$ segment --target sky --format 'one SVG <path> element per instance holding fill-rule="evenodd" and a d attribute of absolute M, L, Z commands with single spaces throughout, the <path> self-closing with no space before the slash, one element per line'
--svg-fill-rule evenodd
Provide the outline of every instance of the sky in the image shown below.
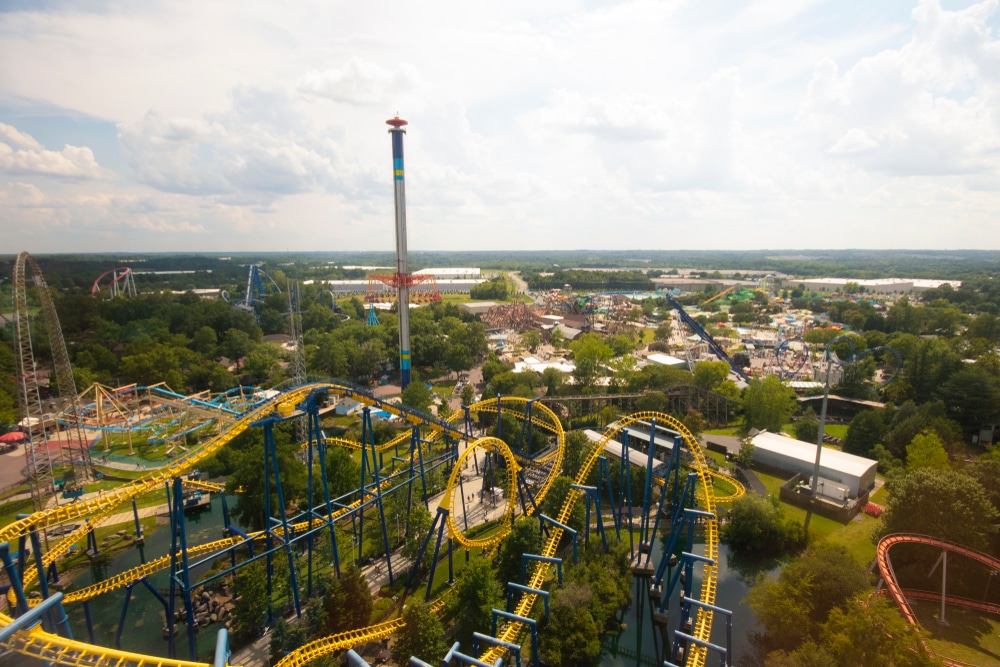
<path fill-rule="evenodd" d="M 1000 0 L 697 0 L 686 1 L 516 0 L 496 3 L 438 0 L 415 2 L 312 0 L 281 2 L 194 0 L 3 0 L 0 11 L 0 253 L 393 250 L 395 240 L 391 146 L 385 121 L 397 114 L 408 121 L 405 148 L 408 242 L 410 250 L 867 248 L 1000 249 Z"/>

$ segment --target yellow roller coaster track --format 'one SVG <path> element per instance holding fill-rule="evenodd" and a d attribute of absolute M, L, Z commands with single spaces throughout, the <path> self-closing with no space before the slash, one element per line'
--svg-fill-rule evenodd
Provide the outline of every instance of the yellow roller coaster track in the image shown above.
<path fill-rule="evenodd" d="M 90 528 L 122 504 L 141 494 L 157 489 L 170 478 L 183 474 L 243 432 L 250 424 L 282 406 L 300 403 L 311 391 L 321 390 L 350 395 L 370 405 L 377 405 L 393 414 L 400 414 L 410 423 L 430 427 L 437 434 L 447 429 L 456 437 L 463 438 L 460 431 L 397 409 L 338 385 L 314 384 L 295 388 L 248 413 L 200 449 L 176 461 L 164 471 L 148 479 L 107 492 L 103 497 L 39 512 L 0 529 L 0 541 L 10 541 L 23 535 L 88 516 L 83 524 L 46 554 L 50 559 L 57 557 L 80 539 Z M 203 663 L 149 656 L 96 646 L 47 633 L 37 627 L 14 635 L 4 644 L 7 648 L 56 664 L 67 665 L 148 667 L 204 667 Z M 281 667 L 297 667 L 319 657 L 389 635 L 404 626 L 400 618 L 381 624 L 320 639 L 302 647 L 281 661 Z M 714 512 L 715 498 L 704 457 L 696 441 L 681 423 L 666 415 L 655 413 L 640 413 L 619 421 L 593 450 L 577 476 L 578 483 L 585 480 L 605 443 L 626 426 L 637 421 L 655 418 L 681 432 L 694 453 L 707 510 Z M 78 601 L 122 586 L 169 566 L 169 555 L 115 576 L 105 582 L 68 595 L 66 601 Z M 560 422 L 552 415 L 552 423 L 533 416 L 533 423 L 555 433 L 558 438 L 556 461 L 542 491 L 547 492 L 559 471 L 566 441 Z M 490 438 L 471 443 L 464 455 L 479 446 L 494 447 L 514 470 L 518 466 L 513 455 L 502 441 Z M 242 543 L 242 538 L 228 538 L 189 549 L 189 554 L 200 556 Z M 700 599 L 711 604 L 715 596 L 715 567 L 705 566 Z M 706 524 L 706 557 L 717 558 L 718 529 L 713 519 Z M 693 632 L 696 637 L 707 640 L 711 629 L 711 615 L 702 612 Z M 508 623 L 500 634 L 501 639 L 514 642 L 524 630 L 519 623 Z M 524 595 L 518 602 L 516 614 L 528 616 L 536 600 L 536 595 Z M 529 585 L 540 588 L 550 568 L 540 563 L 533 571 Z M 564 523 L 580 494 L 571 491 L 557 516 Z M 554 555 L 561 535 L 561 530 L 554 530 L 543 549 L 543 555 Z M 694 650 L 689 655 L 688 666 L 699 667 L 704 664 L 705 652 Z M 526 399 L 501 399 L 501 409 L 513 411 L 513 405 L 527 403 Z M 487 401 L 471 406 L 483 411 L 496 411 L 496 401 Z M 321 523 L 318 519 L 295 525 L 296 531 Z M 492 648 L 483 659 L 493 662 L 501 650 Z M 462 544 L 462 533 L 449 524 L 449 533 Z M 448 485 L 448 500 L 460 466 L 456 466 Z M 11 617 L 0 614 L 0 626 L 10 623 Z M 439 612 L 444 604 L 439 599 L 431 608 Z M 212 491 L 219 490 L 216 485 L 206 484 L 202 488 Z M 478 542 L 466 540 L 471 548 L 480 546 Z M 450 417 L 453 422 L 462 415 L 457 412 Z M 263 534 L 256 533 L 250 539 L 259 539 Z M 395 446 L 394 441 L 382 446 Z"/>
<path fill-rule="evenodd" d="M 448 430 L 456 439 L 465 437 L 458 429 L 387 404 L 345 386 L 325 383 L 314 383 L 293 388 L 247 413 L 199 449 L 177 459 L 169 466 L 149 478 L 108 491 L 100 497 L 40 511 L 0 528 L 0 542 L 10 542 L 34 532 L 84 518 L 84 523 L 56 545 L 46 555 L 50 562 L 74 545 L 93 525 L 133 498 L 158 489 L 170 479 L 184 474 L 212 455 L 247 429 L 251 423 L 275 411 L 287 414 L 313 391 L 324 390 L 337 395 L 347 395 L 367 405 L 375 405 L 415 425 L 426 426 L 435 431 Z M 155 665 L 163 667 L 205 667 L 201 663 L 143 655 L 101 647 L 47 633 L 37 627 L 29 631 L 18 631 L 2 645 L 8 648 L 54 664 L 68 665 L 145 667 Z M 9 616 L 0 614 L 0 628 L 13 621 Z M 38 572 L 25 572 L 26 585 L 36 577 Z"/>
<path fill-rule="evenodd" d="M 681 433 L 694 457 L 706 511 L 715 513 L 715 498 L 709 469 L 697 440 L 682 423 L 666 414 L 651 412 L 641 412 L 626 417 L 613 424 L 591 451 L 577 475 L 575 482 L 582 485 L 604 449 L 605 444 L 615 438 L 622 429 L 638 421 L 648 421 L 655 418 L 660 424 L 669 426 Z M 714 603 L 717 583 L 717 566 L 705 564 L 703 572 L 702 584 L 699 600 L 710 604 Z M 717 562 L 718 554 L 718 525 L 714 518 L 705 523 L 705 556 Z M 704 641 L 709 641 L 712 623 L 712 613 L 707 609 L 699 613 L 692 635 Z M 501 640 L 516 644 L 525 630 L 523 623 L 511 622 L 506 624 L 497 637 Z M 575 504 L 583 492 L 570 491 L 556 519 L 561 523 L 566 523 Z M 549 564 L 540 563 L 535 567 L 527 586 L 541 589 L 550 568 Z M 513 613 L 529 618 L 532 608 L 537 600 L 537 594 L 524 594 L 520 599 Z M 562 529 L 552 530 L 542 550 L 542 555 L 553 557 L 562 535 Z M 688 654 L 687 667 L 704 667 L 707 650 L 695 647 Z M 479 657 L 483 662 L 492 663 L 504 653 L 504 649 L 494 647 Z"/>

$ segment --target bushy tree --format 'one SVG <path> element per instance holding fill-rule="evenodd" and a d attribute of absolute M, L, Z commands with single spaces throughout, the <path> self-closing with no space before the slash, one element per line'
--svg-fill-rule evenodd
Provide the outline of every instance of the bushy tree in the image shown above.
<path fill-rule="evenodd" d="M 262 559 L 238 569 L 234 577 L 233 589 L 237 596 L 233 607 L 233 631 L 236 638 L 241 641 L 249 641 L 257 638 L 263 626 L 268 605 L 266 564 Z"/>
<path fill-rule="evenodd" d="M 548 516 L 558 519 L 560 511 L 568 495 L 572 493 L 577 495 L 580 493 L 572 489 L 573 479 L 566 476 L 559 476 L 554 481 L 542 504 L 542 512 Z M 568 518 L 564 523 L 575 530 L 583 532 L 585 519 L 585 508 L 584 501 L 578 497 Z"/>
<path fill-rule="evenodd" d="M 743 406 L 745 416 L 744 430 L 748 431 L 753 428 L 778 433 L 784 424 L 788 422 L 796 407 L 796 397 L 794 391 L 788 387 L 775 375 L 769 375 L 763 378 L 753 378 L 744 393 Z"/>
<path fill-rule="evenodd" d="M 434 393 L 422 382 L 415 377 L 402 392 L 400 397 L 404 405 L 414 408 L 420 411 L 427 411 L 434 399 Z"/>
<path fill-rule="evenodd" d="M 402 614 L 402 619 L 405 625 L 399 632 L 397 641 L 392 651 L 393 661 L 400 665 L 409 664 L 409 657 L 414 656 L 430 664 L 435 664 L 443 658 L 447 650 L 444 639 L 444 630 L 439 620 L 431 611 L 429 606 L 418 596 L 410 596 Z"/>
<path fill-rule="evenodd" d="M 923 667 L 936 664 L 928 654 L 915 628 L 907 623 L 891 601 L 883 596 L 859 596 L 851 599 L 844 607 L 837 607 L 832 610 L 822 630 L 822 648 L 832 656 L 834 664 L 864 667 Z"/>
<path fill-rule="evenodd" d="M 599 334 L 585 334 L 570 344 L 575 364 L 574 375 L 581 388 L 593 387 L 602 372 L 601 367 L 606 364 L 613 357 L 613 351 Z"/>
<path fill-rule="evenodd" d="M 785 519 L 779 501 L 775 498 L 764 499 L 752 494 L 748 494 L 735 500 L 729 513 L 727 522 L 722 528 L 722 537 L 736 553 L 746 555 L 773 556 L 804 546 L 806 537 L 804 531 L 798 523 Z"/>
<path fill-rule="evenodd" d="M 591 449 L 593 445 L 583 431 L 571 431 L 566 434 L 566 439 L 564 455 L 562 463 L 562 474 L 574 479 L 584 461 L 584 457 Z"/>
<path fill-rule="evenodd" d="M 857 414 L 849 424 L 846 436 L 842 445 L 843 451 L 861 456 L 869 456 L 874 447 L 882 442 L 886 429 L 882 416 L 882 412 L 875 410 L 867 410 Z"/>
<path fill-rule="evenodd" d="M 921 468 L 932 468 L 941 470 L 948 469 L 950 465 L 949 457 L 939 437 L 934 432 L 924 432 L 917 435 L 906 448 L 906 465 L 908 470 L 915 470 Z"/>
<path fill-rule="evenodd" d="M 467 643 L 471 642 L 473 632 L 489 633 L 492 619 L 492 609 L 502 607 L 504 598 L 504 589 L 494 576 L 489 560 L 478 556 L 472 558 L 462 571 L 456 583 L 454 593 L 451 597 L 450 610 L 460 625 L 460 642 Z"/>
<path fill-rule="evenodd" d="M 328 635 L 367 626 L 374 606 L 368 584 L 360 570 L 352 563 L 347 563 L 341 570 L 340 579 L 330 576 L 326 597 L 324 601 L 326 616 L 326 629 Z"/>
<path fill-rule="evenodd" d="M 695 364 L 693 371 L 695 385 L 706 390 L 714 390 L 729 378 L 730 367 L 725 361 L 700 361 Z"/>
<path fill-rule="evenodd" d="M 972 477 L 955 471 L 920 468 L 887 481 L 889 496 L 886 512 L 882 516 L 881 534 L 900 533 L 923 533 L 979 550 L 984 550 L 997 530 L 1000 514 L 992 504 L 984 488 Z"/>
<path fill-rule="evenodd" d="M 763 577 L 749 590 L 748 603 L 765 630 L 764 641 L 768 648 L 793 650 L 806 640 L 818 640 L 821 628 L 831 610 L 866 589 L 868 585 L 864 569 L 853 559 L 843 546 L 821 544 L 810 547 L 798 558 L 784 567 L 775 580 Z"/>
<path fill-rule="evenodd" d="M 501 543 L 497 573 L 497 578 L 502 582 L 524 583 L 521 577 L 522 555 L 526 553 L 539 554 L 542 544 L 538 519 L 532 517 L 515 522 L 511 530 Z"/>
<path fill-rule="evenodd" d="M 589 603 L 593 595 L 589 587 L 581 584 L 569 583 L 565 587 L 558 589 L 552 596 L 550 619 L 545 625 L 540 637 L 540 652 L 546 664 L 565 667 L 595 665 L 600 655 L 600 629 L 589 610 Z"/>
<path fill-rule="evenodd" d="M 802 416 L 793 424 L 793 431 L 796 439 L 806 442 L 816 443 L 818 439 L 819 427 L 819 422 L 815 413 L 810 406 L 804 411 Z"/>

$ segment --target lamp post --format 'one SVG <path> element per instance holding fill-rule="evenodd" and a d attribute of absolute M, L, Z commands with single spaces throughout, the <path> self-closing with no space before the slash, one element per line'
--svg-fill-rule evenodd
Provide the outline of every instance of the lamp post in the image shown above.
<path fill-rule="evenodd" d="M 839 340 L 847 340 L 851 347 L 851 353 L 847 361 L 854 359 L 854 345 L 848 336 L 837 336 L 828 343 L 825 350 L 826 366 L 826 375 L 817 440 L 817 447 L 811 484 L 811 495 L 815 497 L 819 476 L 821 455 L 823 446 L 825 424 L 827 413 L 831 370 L 834 360 L 843 367 L 847 362 L 841 362 L 832 349 L 833 344 Z"/>
<path fill-rule="evenodd" d="M 817 448 L 811 485 L 811 495 L 815 495 L 817 488 L 823 444 L 830 384 L 831 367 L 835 363 L 843 368 L 850 363 L 857 362 L 866 355 L 881 351 L 891 352 L 896 361 L 896 372 L 886 380 L 882 382 L 882 386 L 889 384 L 898 376 L 903 364 L 901 356 L 897 350 L 888 346 L 880 346 L 868 349 L 856 355 L 854 344 L 851 336 L 843 335 L 834 338 L 827 344 L 825 354 L 827 363 L 826 376 L 817 440 Z M 850 354 L 842 361 L 832 349 L 833 345 L 841 340 L 845 340 L 850 346 Z M 806 527 L 808 525 L 809 513 L 807 515 Z"/>

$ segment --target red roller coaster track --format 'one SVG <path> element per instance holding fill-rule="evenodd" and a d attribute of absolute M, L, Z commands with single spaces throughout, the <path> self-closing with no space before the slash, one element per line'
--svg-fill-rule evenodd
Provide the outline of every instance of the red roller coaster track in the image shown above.
<path fill-rule="evenodd" d="M 896 578 L 889 556 L 889 550 L 894 546 L 905 543 L 931 546 L 967 557 L 992 569 L 1000 570 L 1000 560 L 978 551 L 961 545 L 925 535 L 915 534 L 891 534 L 882 538 L 877 547 L 877 559 L 880 575 L 893 599 L 910 625 L 919 627 L 919 622 L 907 598 L 941 600 L 941 594 L 935 592 L 908 590 L 901 587 Z M 996 614 L 1000 613 L 1000 606 L 974 601 L 964 598 L 945 595 L 945 603 L 970 608 Z M 965 665 L 965 663 L 941 656 L 950 665 Z"/>
<path fill-rule="evenodd" d="M 135 295 L 134 279 L 130 267 L 120 267 L 103 273 L 93 282 L 91 295 L 94 299 L 101 290 L 100 281 L 111 274 L 112 279 L 109 287 L 112 295 L 115 296 L 119 294 L 130 295 Z"/>

